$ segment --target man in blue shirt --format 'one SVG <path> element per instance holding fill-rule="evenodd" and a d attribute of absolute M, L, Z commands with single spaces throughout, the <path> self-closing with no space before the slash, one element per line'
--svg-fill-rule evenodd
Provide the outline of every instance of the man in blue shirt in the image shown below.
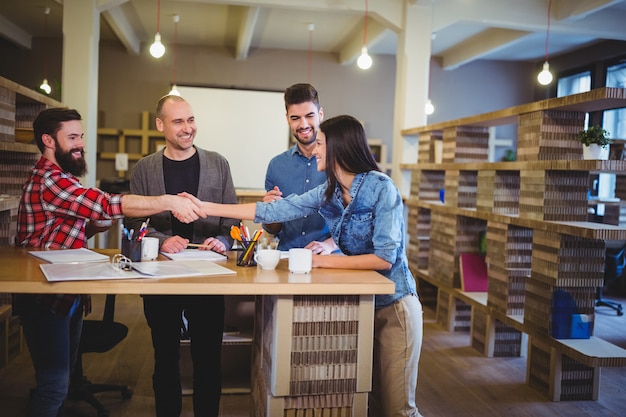
<path fill-rule="evenodd" d="M 320 106 L 317 90 L 309 84 L 301 83 L 287 87 L 284 96 L 287 121 L 290 127 L 290 131 L 296 141 L 295 145 L 286 151 L 272 158 L 267 169 L 265 182 L 266 194 L 264 198 L 264 202 L 272 201 L 293 194 L 301 194 L 325 182 L 327 177 L 324 172 L 318 172 L 316 158 L 312 155 L 319 126 L 323 118 L 323 110 Z M 280 250 L 308 247 L 316 253 L 329 253 L 336 249 L 324 220 L 319 214 L 313 214 L 300 219 L 282 223 L 263 224 L 264 229 L 278 237 Z"/>

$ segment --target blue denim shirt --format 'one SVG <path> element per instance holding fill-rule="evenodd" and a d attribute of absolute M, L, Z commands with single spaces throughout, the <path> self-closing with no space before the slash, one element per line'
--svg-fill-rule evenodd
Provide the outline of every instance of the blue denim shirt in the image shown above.
<path fill-rule="evenodd" d="M 304 194 L 297 196 L 293 195 L 271 203 L 257 203 L 255 222 L 272 222 L 287 221 L 317 212 L 325 219 L 334 240 L 343 253 L 347 255 L 374 254 L 392 264 L 391 269 L 377 271 L 395 283 L 395 294 L 375 295 L 375 308 L 381 308 L 393 304 L 408 294 L 416 294 L 415 281 L 409 269 L 404 244 L 404 234 L 403 205 L 399 191 L 387 175 L 374 171 L 357 174 L 354 179 L 350 191 L 352 201 L 344 209 L 340 189 L 336 188 L 332 202 L 326 203 L 324 193 L 327 185 L 323 184 Z"/>
<path fill-rule="evenodd" d="M 272 158 L 270 162 L 266 173 L 265 184 L 266 192 L 278 185 L 284 197 L 294 194 L 302 194 L 326 182 L 326 176 L 324 172 L 318 172 L 315 157 L 308 158 L 299 152 L 297 145 Z M 280 240 L 278 249 L 287 250 L 291 248 L 302 248 L 312 241 L 323 241 L 331 236 L 323 218 L 317 212 L 282 224 L 282 228 L 278 235 Z"/>

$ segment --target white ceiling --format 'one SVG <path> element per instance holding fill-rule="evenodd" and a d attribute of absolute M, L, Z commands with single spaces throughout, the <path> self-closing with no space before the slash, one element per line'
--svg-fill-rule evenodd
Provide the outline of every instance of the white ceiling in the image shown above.
<path fill-rule="evenodd" d="M 370 54 L 396 54 L 397 32 L 402 30 L 402 12 L 404 5 L 432 14 L 432 55 L 439 57 L 445 69 L 451 69 L 476 60 L 541 61 L 545 55 L 549 0 L 161 0 L 160 31 L 166 47 L 174 41 L 174 14 L 181 16 L 177 29 L 179 44 L 227 47 L 237 59 L 245 59 L 258 48 L 308 50 L 311 39 L 311 50 L 336 54 L 338 62 L 349 65 L 357 56 L 363 43 L 366 6 L 368 17 L 367 42 Z M 605 40 L 626 41 L 626 0 L 552 0 L 548 44 L 548 53 L 552 56 Z M 130 54 L 146 53 L 147 46 L 152 42 L 157 25 L 157 0 L 93 0 L 101 13 L 101 39 L 119 41 Z M 0 36 L 25 48 L 30 48 L 33 37 L 62 37 L 63 0 L 0 0 Z M 44 12 L 46 6 L 51 8 L 46 31 Z"/>

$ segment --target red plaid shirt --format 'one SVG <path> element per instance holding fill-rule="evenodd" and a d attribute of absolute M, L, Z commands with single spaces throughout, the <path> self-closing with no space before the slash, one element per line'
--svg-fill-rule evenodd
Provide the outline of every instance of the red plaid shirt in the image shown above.
<path fill-rule="evenodd" d="M 87 220 L 109 219 L 122 216 L 121 195 L 112 195 L 95 188 L 84 188 L 76 177 L 63 171 L 56 165 L 43 156 L 37 163 L 24 187 L 18 211 L 18 218 L 16 242 L 17 246 L 51 249 L 86 247 L 85 225 Z M 40 294 L 36 296 L 39 302 L 57 314 L 67 315 L 77 296 L 76 294 Z M 90 311 L 90 296 L 82 295 L 80 300 L 86 314 Z"/>

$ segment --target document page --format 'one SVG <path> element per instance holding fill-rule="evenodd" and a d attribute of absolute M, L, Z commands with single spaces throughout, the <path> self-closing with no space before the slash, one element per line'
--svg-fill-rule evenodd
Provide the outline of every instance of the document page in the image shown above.
<path fill-rule="evenodd" d="M 183 251 L 176 253 L 167 253 L 161 252 L 161 254 L 173 260 L 195 260 L 218 261 L 223 261 L 228 260 L 226 256 L 213 251 L 207 250 L 188 249 L 184 249 Z"/>
<path fill-rule="evenodd" d="M 63 249 L 53 250 L 29 251 L 29 254 L 51 263 L 69 263 L 92 262 L 101 262 L 110 260 L 109 256 L 97 253 L 97 252 L 84 248 L 77 249 Z"/>

